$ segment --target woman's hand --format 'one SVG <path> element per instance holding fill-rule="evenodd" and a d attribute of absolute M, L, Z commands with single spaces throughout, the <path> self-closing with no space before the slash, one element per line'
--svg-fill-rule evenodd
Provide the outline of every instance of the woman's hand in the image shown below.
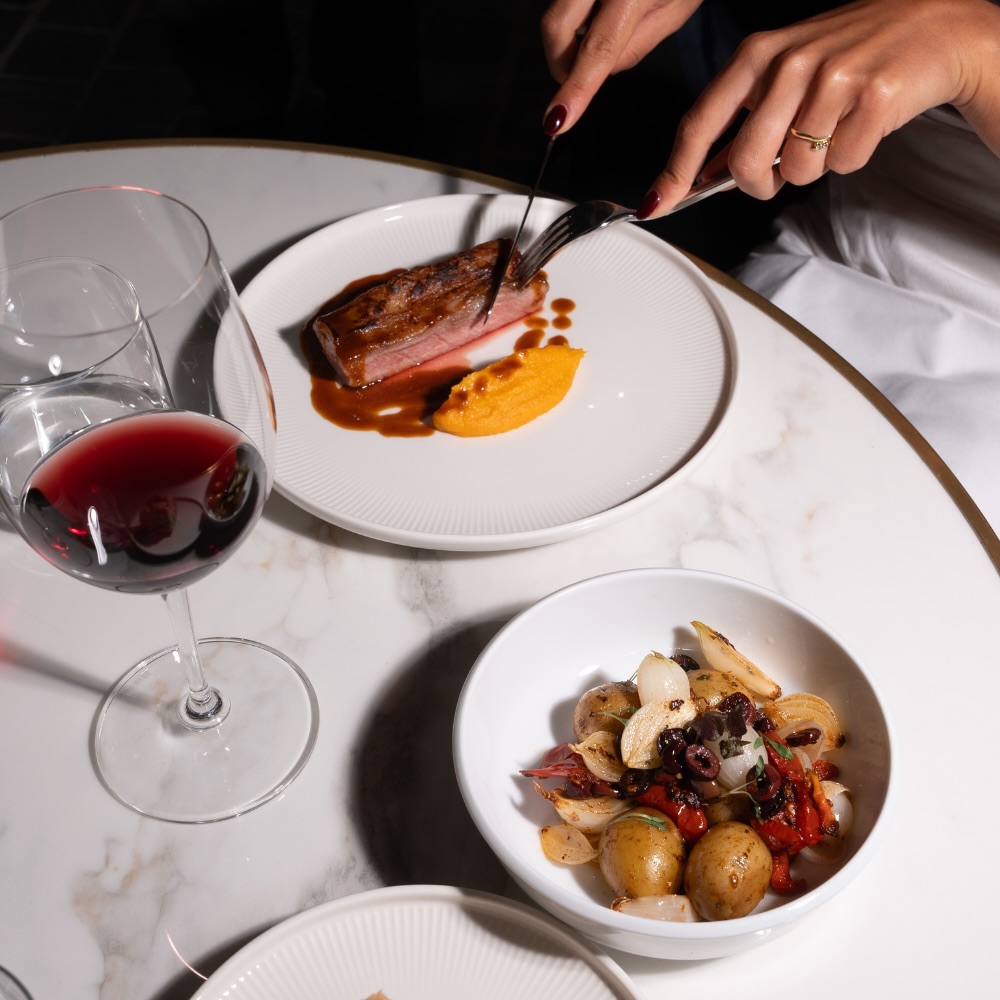
<path fill-rule="evenodd" d="M 927 109 L 952 103 L 1000 157 L 1000 8 L 986 0 L 861 0 L 790 27 L 749 36 L 681 121 L 669 161 L 643 202 L 639 217 L 654 218 L 673 206 L 685 195 L 699 173 L 715 174 L 724 160 L 741 189 L 758 198 L 771 198 L 785 181 L 800 185 L 812 182 L 828 170 L 846 174 L 866 164 L 881 139 Z M 710 149 L 743 109 L 749 112 L 732 144 L 708 164 L 704 163 Z M 791 127 L 811 137 L 830 137 L 828 146 L 791 135 Z M 780 152 L 780 167 L 771 166 Z"/>
<path fill-rule="evenodd" d="M 635 66 L 661 41 L 681 27 L 700 4 L 702 0 L 606 0 L 598 5 L 592 0 L 553 0 L 542 17 L 541 28 L 545 54 L 552 75 L 561 85 L 550 103 L 545 116 L 545 129 L 550 135 L 566 131 L 581 117 L 594 95 L 610 75 Z"/>

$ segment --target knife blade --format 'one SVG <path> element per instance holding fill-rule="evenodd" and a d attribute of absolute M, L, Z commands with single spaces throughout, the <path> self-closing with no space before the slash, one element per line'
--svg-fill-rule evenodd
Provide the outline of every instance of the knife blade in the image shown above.
<path fill-rule="evenodd" d="M 541 183 L 556 138 L 555 134 L 548 139 L 537 176 L 529 194 L 527 204 L 515 234 L 505 253 L 501 253 L 497 269 L 494 274 L 484 314 L 483 323 L 488 322 L 504 279 L 508 267 L 530 212 L 534 200 Z"/>
<path fill-rule="evenodd" d="M 483 323 L 488 322 L 518 241 L 527 220 L 532 204 L 539 189 L 543 175 L 558 133 L 551 135 L 546 145 L 539 170 L 534 183 L 529 193 L 527 204 L 516 233 L 494 276 L 484 311 Z M 585 20 L 576 30 L 577 45 L 579 45 L 588 32 L 595 18 L 600 11 L 602 6 L 600 0 L 595 0 Z"/>

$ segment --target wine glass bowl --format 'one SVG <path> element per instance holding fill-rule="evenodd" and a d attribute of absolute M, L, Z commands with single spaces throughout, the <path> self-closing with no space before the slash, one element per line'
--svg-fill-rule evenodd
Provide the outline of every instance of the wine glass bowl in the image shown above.
<path fill-rule="evenodd" d="M 263 505 L 265 474 L 262 458 L 246 437 L 232 426 L 190 411 L 155 409 L 102 423 L 62 445 L 28 477 L 20 501 L 21 532 L 33 547 L 61 569 L 98 586 L 131 593 L 156 593 L 195 582 L 219 565 L 258 518 Z M 113 497 L 113 504 L 99 505 L 92 501 L 95 496 Z"/>
<path fill-rule="evenodd" d="M 0 269 L 0 472 L 0 501 L 15 525 L 21 524 L 15 512 L 27 477 L 41 457 L 86 422 L 99 423 L 133 410 L 168 406 L 166 383 L 151 356 L 155 353 L 132 286 L 118 272 L 90 260 L 64 257 L 38 259 Z"/>
<path fill-rule="evenodd" d="M 155 652 L 125 673 L 103 700 L 94 725 L 93 757 L 100 779 L 118 799 L 144 815 L 181 822 L 206 822 L 241 814 L 278 795 L 305 765 L 315 741 L 318 713 L 312 686 L 293 661 L 261 642 L 231 638 L 196 639 L 186 589 L 227 560 L 257 523 L 272 485 L 276 453 L 274 408 L 267 375 L 235 290 L 202 220 L 185 204 L 154 191 L 132 188 L 90 188 L 40 199 L 0 219 L 0 422 L 0 506 L 30 545 L 60 570 L 93 585 L 125 593 L 163 595 L 177 644 Z"/>

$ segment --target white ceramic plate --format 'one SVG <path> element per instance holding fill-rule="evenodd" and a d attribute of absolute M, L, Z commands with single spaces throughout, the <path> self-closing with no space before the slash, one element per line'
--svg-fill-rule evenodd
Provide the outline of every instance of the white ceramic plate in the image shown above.
<path fill-rule="evenodd" d="M 310 402 L 310 377 L 298 343 L 303 324 L 323 303 L 355 279 L 442 258 L 480 241 L 513 233 L 526 201 L 513 195 L 451 195 L 388 206 L 339 221 L 308 236 L 278 256 L 253 279 L 240 297 L 261 349 L 274 388 L 279 426 L 276 488 L 289 499 L 330 522 L 371 537 L 412 546 L 471 551 L 516 548 L 552 542 L 623 517 L 655 499 L 688 472 L 720 434 L 734 385 L 734 349 L 727 317 L 698 270 L 674 248 L 636 226 L 623 224 L 570 245 L 549 264 L 550 291 L 544 315 L 552 319 L 551 301 L 565 297 L 576 303 L 567 339 L 587 352 L 568 396 L 550 412 L 516 431 L 485 438 L 459 438 L 441 433 L 419 438 L 396 438 L 339 428 L 319 415 Z M 465 354 L 477 368 L 511 352 L 526 326 L 517 322 Z M 562 201 L 537 199 L 522 244 L 567 207 Z"/>
<path fill-rule="evenodd" d="M 339 899 L 290 918 L 261 935 L 225 963 L 200 989 L 193 1000 L 363 1000 L 380 990 L 391 1000 L 585 1000 L 638 1000 L 639 996 L 623 971 L 604 954 L 565 931 L 531 909 L 496 896 L 441 886 L 403 886 L 370 891 Z"/>
<path fill-rule="evenodd" d="M 602 946 L 655 958 L 701 959 L 733 954 L 771 939 L 840 891 L 862 870 L 884 839 L 888 826 L 892 765 L 891 735 L 883 701 L 860 659 L 841 638 L 806 610 L 775 593 L 735 578 L 693 570 L 650 568 L 616 572 L 577 583 L 544 598 L 511 620 L 490 642 L 470 672 L 456 709 L 454 755 L 460 788 L 473 820 L 502 863 L 536 902 Z M 547 749 L 572 737 L 572 711 L 580 694 L 601 683 L 628 678 L 651 648 L 669 654 L 685 650 L 703 663 L 692 620 L 701 620 L 718 630 L 788 692 L 811 692 L 829 701 L 847 734 L 847 745 L 831 754 L 853 796 L 854 818 L 843 862 L 828 866 L 794 861 L 792 875 L 805 878 L 811 890 L 788 898 L 769 893 L 751 915 L 733 920 L 673 923 L 617 913 L 610 908 L 611 893 L 599 872 L 590 866 L 561 866 L 548 861 L 539 846 L 538 831 L 557 815 L 518 769 L 537 767 Z M 511 692 L 518 692 L 517 726 L 510 725 Z"/>

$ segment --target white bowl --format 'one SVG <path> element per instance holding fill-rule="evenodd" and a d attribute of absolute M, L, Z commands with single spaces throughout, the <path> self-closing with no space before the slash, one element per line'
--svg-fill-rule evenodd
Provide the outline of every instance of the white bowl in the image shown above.
<path fill-rule="evenodd" d="M 577 583 L 546 597 L 514 618 L 498 633 L 477 660 L 462 690 L 455 721 L 454 752 L 459 785 L 475 824 L 515 880 L 542 907 L 603 947 L 663 959 L 701 959 L 733 954 L 770 939 L 836 894 L 863 869 L 884 836 L 891 789 L 890 726 L 879 693 L 857 656 L 829 628 L 794 603 L 748 582 L 705 572 L 654 568 L 618 572 Z M 549 747 L 572 738 L 572 709 L 579 695 L 598 683 L 629 678 L 647 651 L 700 653 L 690 621 L 701 620 L 717 630 L 781 684 L 785 693 L 808 692 L 825 698 L 835 709 L 848 740 L 836 757 L 842 780 L 852 791 L 855 814 L 845 859 L 832 867 L 794 862 L 793 875 L 808 878 L 809 890 L 792 898 L 770 893 L 750 916 L 726 921 L 674 923 L 616 913 L 608 907 L 612 895 L 594 866 L 562 866 L 545 859 L 537 831 L 559 818 L 519 769 L 537 767 Z"/>

